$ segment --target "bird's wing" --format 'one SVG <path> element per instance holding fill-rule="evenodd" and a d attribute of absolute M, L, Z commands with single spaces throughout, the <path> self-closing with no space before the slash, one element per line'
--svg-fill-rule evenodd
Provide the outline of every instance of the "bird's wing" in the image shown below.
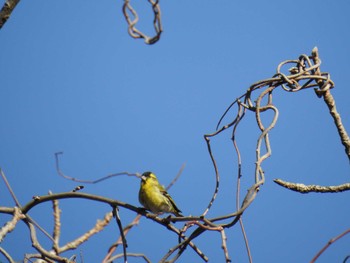
<path fill-rule="evenodd" d="M 179 213 L 181 213 L 181 211 L 176 205 L 173 199 L 172 198 L 164 188 L 163 186 L 159 186 L 162 188 L 160 190 L 163 195 L 169 200 L 175 210 Z"/>

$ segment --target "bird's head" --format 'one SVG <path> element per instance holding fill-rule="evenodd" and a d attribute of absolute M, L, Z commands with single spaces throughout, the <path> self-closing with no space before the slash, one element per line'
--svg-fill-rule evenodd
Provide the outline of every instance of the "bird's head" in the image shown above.
<path fill-rule="evenodd" d="M 145 172 L 144 172 L 141 177 L 141 182 L 143 183 L 147 181 L 158 181 L 156 175 L 153 173 L 149 171 Z"/>

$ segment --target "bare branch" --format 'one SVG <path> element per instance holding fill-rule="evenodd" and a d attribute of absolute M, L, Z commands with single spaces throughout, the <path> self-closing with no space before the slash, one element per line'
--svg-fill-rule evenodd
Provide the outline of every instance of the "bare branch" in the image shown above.
<path fill-rule="evenodd" d="M 49 195 L 42 196 L 38 196 L 34 199 L 32 200 L 22 207 L 22 212 L 26 214 L 30 210 L 35 206 L 39 204 L 57 199 L 58 201 L 59 199 L 76 198 L 87 199 L 96 201 L 108 204 L 113 207 L 114 206 L 120 206 L 140 214 L 146 215 L 147 213 L 142 209 L 126 203 L 116 200 L 100 196 L 85 193 L 79 192 L 66 192 L 62 193 L 56 193 Z"/>
<path fill-rule="evenodd" d="M 123 238 L 121 234 L 118 239 L 109 249 L 107 254 L 102 262 L 105 263 L 110 262 L 111 260 L 112 255 L 115 251 L 117 249 L 118 245 L 123 244 Z M 140 220 L 141 216 L 142 215 L 138 214 L 129 225 L 127 225 L 123 230 L 123 232 L 124 238 L 128 233 L 133 227 L 133 226 L 138 225 Z"/>
<path fill-rule="evenodd" d="M 14 230 L 18 222 L 19 221 L 25 218 L 25 215 L 22 214 L 20 209 L 18 207 L 14 207 L 14 209 L 13 218 L 9 221 L 1 228 L 0 229 L 0 243 L 1 243 L 7 234 Z"/>
<path fill-rule="evenodd" d="M 98 220 L 93 228 L 78 238 L 74 240 L 59 248 L 58 249 L 58 254 L 60 254 L 63 252 L 77 248 L 78 246 L 85 242 L 91 237 L 101 231 L 108 225 L 111 220 L 113 216 L 113 214 L 112 212 L 108 212 L 105 216 L 103 220 Z"/>
<path fill-rule="evenodd" d="M 113 215 L 116 219 L 117 224 L 120 232 L 123 248 L 124 262 L 127 263 L 127 254 L 126 249 L 128 245 L 125 237 L 122 225 L 117 206 L 116 206 L 114 207 L 113 208 Z"/>
<path fill-rule="evenodd" d="M 6 177 L 1 168 L 0 169 L 0 173 L 9 191 L 17 206 L 17 207 L 21 208 L 21 206 L 17 198 L 8 181 Z M 28 215 L 26 215 L 26 218 L 32 223 L 49 238 L 52 239 L 52 238 L 38 223 Z"/>
<path fill-rule="evenodd" d="M 230 257 L 229 256 L 227 246 L 227 242 L 226 244 L 227 239 L 224 229 L 225 228 L 221 228 L 220 232 L 221 234 L 222 244 L 222 248 L 224 252 L 225 258 L 226 263 L 230 263 L 231 261 Z"/>
<path fill-rule="evenodd" d="M 7 260 L 11 263 L 15 263 L 15 262 L 8 252 L 4 249 L 1 247 L 0 248 L 0 253 L 4 255 Z"/>
<path fill-rule="evenodd" d="M 41 254 L 35 253 L 37 254 L 25 254 L 24 263 L 33 263 L 33 261 L 30 259 L 38 259 L 34 262 L 36 263 L 56 263 L 56 262 L 48 258 L 43 257 Z M 46 259 L 43 259 L 44 258 Z"/>
<path fill-rule="evenodd" d="M 338 240 L 345 236 L 346 235 L 350 233 L 350 229 L 349 229 L 345 231 L 344 232 L 328 241 L 328 242 L 317 254 L 310 262 L 310 263 L 314 263 L 328 247 Z"/>
<path fill-rule="evenodd" d="M 9 214 L 13 214 L 14 212 L 14 207 L 4 207 L 0 206 L 0 213 Z"/>
<path fill-rule="evenodd" d="M 350 139 L 342 123 L 340 115 L 337 111 L 334 98 L 330 92 L 330 89 L 333 88 L 334 84 L 330 79 L 328 74 L 326 80 L 318 79 L 317 83 L 319 86 L 319 90 L 315 89 L 316 94 L 320 97 L 323 97 L 324 100 L 329 109 L 330 114 L 332 116 L 342 143 L 345 148 L 345 151 L 350 162 Z M 312 59 L 314 60 L 315 64 L 320 63 L 317 46 L 312 51 Z M 320 76 L 322 75 L 319 66 L 315 73 Z"/>
<path fill-rule="evenodd" d="M 169 190 L 175 183 L 179 178 L 181 175 L 186 165 L 185 162 L 181 167 L 179 171 L 175 177 L 169 184 L 166 188 L 166 190 Z"/>
<path fill-rule="evenodd" d="M 151 263 L 151 262 L 147 257 L 146 255 L 137 253 L 127 253 L 127 256 L 130 257 L 139 257 L 144 259 L 147 263 Z M 105 262 L 107 263 L 111 263 L 115 260 L 124 256 L 123 254 L 118 254 L 120 255 L 116 255 L 112 257 L 112 258 Z"/>
<path fill-rule="evenodd" d="M 42 258 L 45 259 L 56 260 L 54 261 L 65 263 L 72 263 L 74 262 L 70 262 L 67 258 L 65 258 L 55 255 L 52 253 L 44 249 L 39 242 L 37 238 L 36 231 L 34 225 L 27 220 L 24 220 L 24 221 L 27 225 L 29 227 L 31 240 L 32 242 L 32 246 L 40 253 Z"/>
<path fill-rule="evenodd" d="M 61 216 L 60 218 L 61 211 L 59 208 L 59 204 L 58 200 L 54 199 L 56 200 L 52 200 L 53 210 L 54 218 L 54 222 L 53 241 L 53 248 L 58 255 L 59 253 L 59 244 L 61 225 Z M 50 190 L 49 194 L 52 194 Z"/>
<path fill-rule="evenodd" d="M 205 217 L 207 213 L 208 213 L 216 198 L 219 190 L 219 185 L 220 177 L 217 164 L 211 149 L 210 141 L 210 137 L 214 136 L 218 133 L 216 133 L 212 134 L 204 135 L 204 139 L 205 139 L 207 145 L 207 149 L 209 153 L 214 169 L 215 173 L 215 187 L 214 192 L 208 205 L 206 209 L 203 213 L 202 216 Z"/>
<path fill-rule="evenodd" d="M 58 156 L 63 154 L 63 152 L 57 152 L 55 153 L 56 169 L 57 173 L 64 178 L 72 181 L 82 183 L 95 184 L 113 177 L 115 176 L 124 175 L 131 176 L 135 176 L 140 178 L 141 175 L 137 173 L 122 172 L 118 173 L 111 174 L 100 178 L 96 180 L 84 180 L 71 177 L 63 173 L 60 167 L 59 162 L 59 158 Z M 82 186 L 78 186 L 72 191 L 75 192 L 84 187 Z"/>
<path fill-rule="evenodd" d="M 6 186 L 10 193 L 17 207 L 20 207 L 21 206 L 9 183 L 2 169 L 0 167 L 0 172 L 1 176 L 3 179 L 6 185 Z"/>
<path fill-rule="evenodd" d="M 330 186 L 310 185 L 304 185 L 306 184 L 287 182 L 280 179 L 274 179 L 274 182 L 288 189 L 301 193 L 308 193 L 312 192 L 323 193 L 336 193 L 350 190 L 350 183 L 346 183 L 341 185 L 334 186 Z"/>
<path fill-rule="evenodd" d="M 0 11 L 0 29 L 2 28 L 11 15 L 16 6 L 19 2 L 21 0 L 7 0 L 4 4 L 1 10 Z"/>

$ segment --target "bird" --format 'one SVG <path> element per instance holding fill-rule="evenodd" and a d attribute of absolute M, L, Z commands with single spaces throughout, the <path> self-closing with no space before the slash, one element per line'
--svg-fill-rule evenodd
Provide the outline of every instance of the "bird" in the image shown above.
<path fill-rule="evenodd" d="M 143 206 L 145 208 L 156 214 L 171 213 L 178 217 L 182 217 L 181 211 L 176 205 L 173 199 L 167 192 L 164 187 L 160 184 L 155 174 L 149 171 L 146 171 L 141 176 L 141 181 L 139 193 L 139 201 Z"/>

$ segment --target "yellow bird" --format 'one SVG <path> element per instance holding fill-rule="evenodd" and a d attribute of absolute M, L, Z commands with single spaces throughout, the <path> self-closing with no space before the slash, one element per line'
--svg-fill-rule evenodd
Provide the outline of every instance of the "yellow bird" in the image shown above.
<path fill-rule="evenodd" d="M 167 192 L 163 186 L 159 183 L 157 178 L 155 174 L 151 172 L 144 172 L 141 177 L 141 183 L 139 193 L 139 202 L 148 210 L 156 214 L 168 213 L 172 213 L 176 216 L 182 216 L 180 211 L 171 197 Z"/>

